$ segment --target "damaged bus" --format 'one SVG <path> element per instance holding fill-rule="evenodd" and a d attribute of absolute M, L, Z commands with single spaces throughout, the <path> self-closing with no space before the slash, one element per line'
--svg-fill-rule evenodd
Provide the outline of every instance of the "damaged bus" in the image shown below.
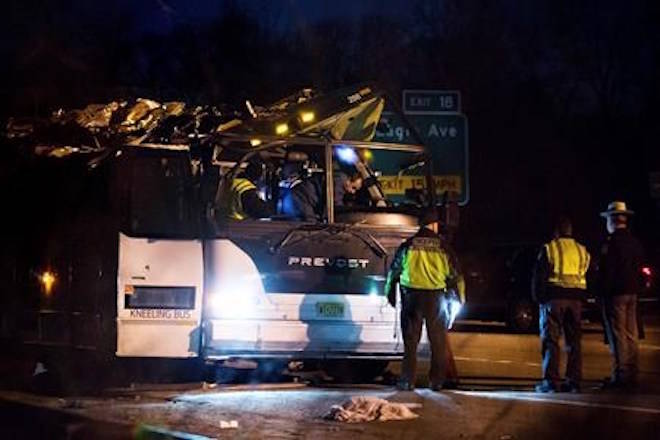
<path fill-rule="evenodd" d="M 383 292 L 384 278 L 396 247 L 417 230 L 419 213 L 436 203 L 430 161 L 422 146 L 371 142 L 385 104 L 385 94 L 365 84 L 324 95 L 305 90 L 265 108 L 247 105 L 247 116 L 213 110 L 186 120 L 185 113 L 165 106 L 126 110 L 123 117 L 138 125 L 156 109 L 162 112 L 135 130 L 114 130 L 111 135 L 84 127 L 86 136 L 93 132 L 95 145 L 53 143 L 33 133 L 13 140 L 24 148 L 30 144 L 29 154 L 22 153 L 12 185 L 20 186 L 28 197 L 14 195 L 13 203 L 27 216 L 14 219 L 20 238 L 8 239 L 3 264 L 3 338 L 34 348 L 35 359 L 53 363 L 52 359 L 88 353 L 97 362 L 190 359 L 210 365 L 232 359 L 249 359 L 256 362 L 297 360 L 319 362 L 331 377 L 350 370 L 355 378 L 366 379 L 382 373 L 389 360 L 402 358 L 403 346 L 395 309 L 389 306 Z M 227 218 L 223 194 L 251 163 L 261 170 L 253 184 L 269 211 L 266 216 L 237 219 Z M 304 200 L 313 215 L 301 215 L 290 205 Z M 291 197 L 292 191 L 307 186 L 315 197 Z M 105 115 L 107 131 L 115 117 Z M 69 362 L 71 369 L 83 363 Z"/>

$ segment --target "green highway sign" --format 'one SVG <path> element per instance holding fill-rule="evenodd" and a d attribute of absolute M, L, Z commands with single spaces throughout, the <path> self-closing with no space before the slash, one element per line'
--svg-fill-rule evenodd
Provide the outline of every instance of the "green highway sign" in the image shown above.
<path fill-rule="evenodd" d="M 458 91 L 430 90 L 419 90 L 407 89 L 403 91 L 403 112 L 408 115 L 418 114 L 460 113 L 460 94 Z"/>
<path fill-rule="evenodd" d="M 468 129 L 467 118 L 461 114 L 432 114 L 408 114 L 405 118 L 414 126 L 427 148 L 431 151 L 436 187 L 441 192 L 448 191 L 461 206 L 467 204 L 469 199 L 468 148 Z M 384 112 L 375 134 L 374 141 L 392 143 L 418 143 L 407 128 L 407 124 L 398 115 L 388 112 Z"/>

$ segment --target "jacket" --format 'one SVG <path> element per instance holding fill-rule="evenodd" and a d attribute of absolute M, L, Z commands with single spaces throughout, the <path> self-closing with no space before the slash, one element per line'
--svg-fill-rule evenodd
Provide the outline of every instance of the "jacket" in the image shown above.
<path fill-rule="evenodd" d="M 634 237 L 627 228 L 620 228 L 608 236 L 601 247 L 597 278 L 598 296 L 605 297 L 638 294 L 642 288 L 641 269 L 644 259 L 644 250 L 639 240 Z"/>
<path fill-rule="evenodd" d="M 287 182 L 280 187 L 281 195 L 278 211 L 282 214 L 292 217 L 298 220 L 310 222 L 319 222 L 324 220 L 325 214 L 324 183 L 323 176 L 319 174 L 315 174 L 311 176 L 303 179 L 300 178 Z"/>

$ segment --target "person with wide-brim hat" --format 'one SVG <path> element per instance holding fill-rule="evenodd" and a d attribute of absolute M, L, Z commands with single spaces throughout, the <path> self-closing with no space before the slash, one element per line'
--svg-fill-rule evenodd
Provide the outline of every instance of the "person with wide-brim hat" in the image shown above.
<path fill-rule="evenodd" d="M 601 247 L 600 260 L 597 284 L 603 310 L 603 323 L 613 360 L 611 377 L 603 384 L 607 388 L 630 388 L 637 386 L 638 365 L 639 359 L 637 309 L 637 296 L 641 289 L 640 273 L 644 257 L 643 247 L 637 238 L 633 236 L 628 228 L 629 218 L 635 213 L 622 201 L 612 201 L 600 215 L 605 218 L 608 236 Z"/>
<path fill-rule="evenodd" d="M 627 216 L 632 216 L 634 213 L 634 211 L 627 209 L 626 203 L 622 201 L 614 201 L 609 203 L 607 209 L 600 213 L 601 217 L 605 217 L 618 215 Z"/>

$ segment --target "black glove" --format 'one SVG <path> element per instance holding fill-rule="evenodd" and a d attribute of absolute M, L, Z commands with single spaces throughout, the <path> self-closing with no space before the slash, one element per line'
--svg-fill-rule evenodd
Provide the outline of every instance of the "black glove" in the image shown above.
<path fill-rule="evenodd" d="M 392 307 L 396 307 L 396 290 L 393 286 L 387 293 L 387 298 L 388 302 Z"/>

